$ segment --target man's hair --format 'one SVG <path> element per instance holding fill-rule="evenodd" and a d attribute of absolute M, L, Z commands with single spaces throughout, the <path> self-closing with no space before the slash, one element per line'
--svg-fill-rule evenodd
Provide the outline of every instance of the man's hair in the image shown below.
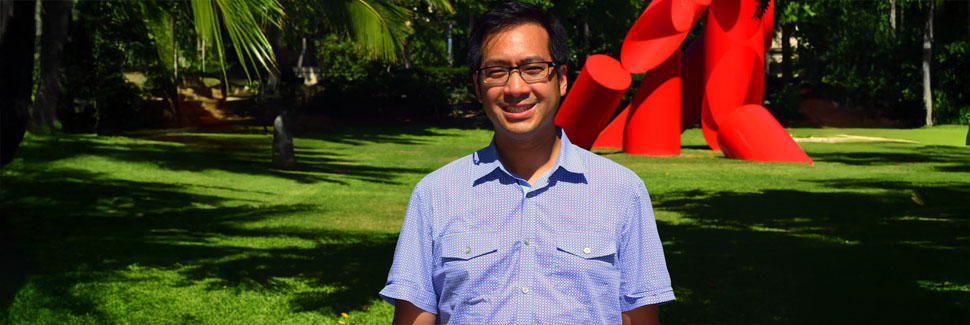
<path fill-rule="evenodd" d="M 467 55 L 468 65 L 473 72 L 480 68 L 482 60 L 482 46 L 488 36 L 501 32 L 509 28 L 524 24 L 533 23 L 540 25 L 547 31 L 549 37 L 548 49 L 554 63 L 558 65 L 566 65 L 568 56 L 567 34 L 565 30 L 556 17 L 533 5 L 519 2 L 508 2 L 495 7 L 483 14 L 475 23 L 470 34 L 469 47 Z"/>

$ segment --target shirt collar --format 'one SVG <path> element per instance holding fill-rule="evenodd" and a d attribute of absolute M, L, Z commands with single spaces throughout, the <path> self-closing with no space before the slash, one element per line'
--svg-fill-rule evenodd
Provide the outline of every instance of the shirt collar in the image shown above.
<path fill-rule="evenodd" d="M 495 141 L 494 136 L 491 142 L 488 146 L 477 151 L 473 154 L 473 162 L 476 167 L 475 174 L 480 176 L 475 180 L 473 185 L 477 185 L 492 180 L 499 180 L 502 184 L 514 183 L 514 178 L 511 173 L 506 170 L 501 162 L 495 146 Z M 560 148 L 554 166 L 545 174 L 551 177 L 561 168 L 570 174 L 576 174 L 583 175 L 585 171 L 576 151 L 580 149 L 572 144 L 562 127 L 556 126 L 556 132 L 560 139 Z M 585 177 L 583 181 L 585 184 Z"/>

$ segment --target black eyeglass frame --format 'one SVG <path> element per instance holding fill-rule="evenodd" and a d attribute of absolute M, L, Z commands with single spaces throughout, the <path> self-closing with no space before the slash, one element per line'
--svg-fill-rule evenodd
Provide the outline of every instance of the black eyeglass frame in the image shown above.
<path fill-rule="evenodd" d="M 475 72 L 479 76 L 481 84 L 493 86 L 503 85 L 507 84 L 511 77 L 513 70 L 517 70 L 524 81 L 528 83 L 533 83 L 541 81 L 543 79 L 548 78 L 548 74 L 542 78 L 530 80 L 523 76 L 520 68 L 527 65 L 543 63 L 547 65 L 547 69 L 552 68 L 556 69 L 562 64 L 558 64 L 552 61 L 536 61 L 522 64 L 518 66 L 488 66 L 477 69 Z M 491 68 L 505 68 L 508 74 L 507 75 L 504 82 L 500 83 L 486 83 L 482 77 L 481 79 L 482 71 Z M 555 73 L 559 74 L 558 69 Z"/>

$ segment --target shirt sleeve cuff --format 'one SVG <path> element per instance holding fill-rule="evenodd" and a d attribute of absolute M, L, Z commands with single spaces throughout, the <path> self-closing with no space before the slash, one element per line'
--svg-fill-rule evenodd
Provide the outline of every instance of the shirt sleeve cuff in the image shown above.
<path fill-rule="evenodd" d="M 379 293 L 382 299 L 395 306 L 397 300 L 404 300 L 409 302 L 419 308 L 430 313 L 437 315 L 437 300 L 434 293 L 419 289 L 414 286 L 407 285 L 402 283 L 396 283 L 392 282 L 387 284 Z"/>
<path fill-rule="evenodd" d="M 661 304 L 675 300 L 675 297 L 672 288 L 662 290 L 651 293 L 637 294 L 622 297 L 621 306 L 622 312 L 626 312 L 646 305 Z"/>

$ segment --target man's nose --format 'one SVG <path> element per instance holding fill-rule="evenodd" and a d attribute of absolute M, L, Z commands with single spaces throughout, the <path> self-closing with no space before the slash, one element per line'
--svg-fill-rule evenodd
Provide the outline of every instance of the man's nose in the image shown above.
<path fill-rule="evenodd" d="M 516 98 L 520 98 L 524 95 L 527 96 L 530 91 L 529 84 L 521 77 L 521 72 L 517 69 L 510 72 L 509 80 L 507 81 L 505 89 L 506 95 Z"/>

